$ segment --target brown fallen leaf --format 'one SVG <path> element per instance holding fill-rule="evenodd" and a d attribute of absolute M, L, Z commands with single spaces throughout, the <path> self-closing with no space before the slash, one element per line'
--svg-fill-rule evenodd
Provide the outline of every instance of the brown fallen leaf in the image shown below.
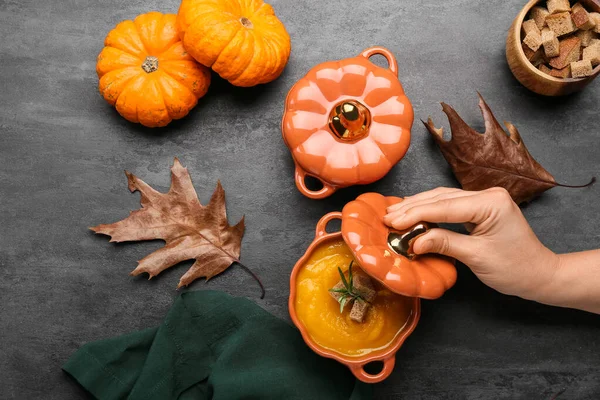
<path fill-rule="evenodd" d="M 150 279 L 165 270 L 183 261 L 194 259 L 195 263 L 190 268 L 181 278 L 178 287 L 186 286 L 198 278 L 204 277 L 208 280 L 224 271 L 234 263 L 238 264 L 253 276 L 261 287 L 263 299 L 265 293 L 264 288 L 258 277 L 239 261 L 242 237 L 245 229 L 244 217 L 234 226 L 229 226 L 226 214 L 224 191 L 219 181 L 207 207 L 203 206 L 199 201 L 187 169 L 175 158 L 171 173 L 171 187 L 166 195 L 155 190 L 134 175 L 126 171 L 130 192 L 140 191 L 141 195 L 141 209 L 134 211 L 125 219 L 115 223 L 99 225 L 90 229 L 96 233 L 111 236 L 110 242 L 117 242 L 161 239 L 165 241 L 165 246 L 142 259 L 131 273 L 133 276 L 148 272 Z"/>
<path fill-rule="evenodd" d="M 552 175 L 547 171 L 531 156 L 522 140 L 518 131 L 510 122 L 504 122 L 509 132 L 508 136 L 478 92 L 479 100 L 479 106 L 483 115 L 486 129 L 484 133 L 480 133 L 469 127 L 451 106 L 441 102 L 444 113 L 448 116 L 452 136 L 450 141 L 443 140 L 443 128 L 436 128 L 431 118 L 427 122 L 422 121 L 437 143 L 463 189 L 476 191 L 496 187 L 505 187 L 517 204 L 528 201 L 545 191 L 556 186 L 575 188 L 587 187 L 595 183 L 595 177 L 586 185 L 571 186 L 557 183 Z"/>

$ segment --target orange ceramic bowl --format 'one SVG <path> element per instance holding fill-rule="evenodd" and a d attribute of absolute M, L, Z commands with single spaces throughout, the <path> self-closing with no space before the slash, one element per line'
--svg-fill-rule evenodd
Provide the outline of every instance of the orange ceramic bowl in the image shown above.
<path fill-rule="evenodd" d="M 388 173 L 390 169 L 404 157 L 410 145 L 410 134 L 414 117 L 412 106 L 398 78 L 397 62 L 390 50 L 380 47 L 372 47 L 362 52 L 359 56 L 343 60 L 326 62 L 316 66 L 294 85 L 287 96 L 282 123 L 282 136 L 291 153 L 295 163 L 295 180 L 298 190 L 307 197 L 317 199 L 328 197 L 340 188 L 371 183 L 380 179 Z M 377 54 L 382 55 L 388 60 L 389 68 L 382 68 L 369 61 L 370 57 Z M 321 190 L 310 190 L 305 183 L 306 175 L 320 180 L 323 186 Z"/>
<path fill-rule="evenodd" d="M 306 327 L 299 318 L 296 312 L 296 304 L 297 280 L 298 274 L 315 250 L 324 243 L 342 240 L 342 232 L 326 233 L 326 226 L 332 219 L 341 219 L 342 212 L 334 212 L 326 215 L 318 222 L 316 230 L 316 237 L 303 256 L 296 264 L 291 274 L 290 283 L 289 312 L 293 322 L 300 331 L 305 342 L 313 351 L 324 357 L 331 358 L 347 366 L 360 381 L 368 383 L 375 383 L 383 381 L 391 374 L 395 365 L 395 355 L 408 337 L 414 330 L 419 320 L 421 311 L 419 298 L 411 298 L 411 310 L 407 321 L 391 343 L 385 348 L 377 350 L 363 356 L 344 356 L 339 353 L 321 346 L 314 341 L 309 334 Z M 366 372 L 363 367 L 372 362 L 383 362 L 382 371 L 374 375 Z"/>

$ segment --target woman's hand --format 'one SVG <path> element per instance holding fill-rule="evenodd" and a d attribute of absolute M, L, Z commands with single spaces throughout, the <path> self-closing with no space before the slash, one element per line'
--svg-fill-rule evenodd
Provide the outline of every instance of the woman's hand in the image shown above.
<path fill-rule="evenodd" d="M 494 188 L 478 192 L 470 192 L 457 189 L 440 188 L 406 198 L 400 203 L 389 208 L 385 223 L 399 230 L 406 229 L 421 221 L 437 223 L 464 223 L 471 234 L 465 235 L 443 229 L 436 228 L 416 240 L 413 247 L 416 254 L 437 253 L 453 257 L 467 265 L 481 281 L 500 292 L 556 306 L 575 308 L 600 314 L 600 249 L 576 253 L 556 255 L 541 243 L 506 190 L 499 188 Z"/>
<path fill-rule="evenodd" d="M 439 228 L 433 229 L 415 241 L 414 250 L 416 254 L 437 253 L 452 257 L 467 265 L 478 277 L 481 281 L 500 292 L 538 301 L 552 283 L 559 264 L 559 257 L 541 243 L 530 227 L 523 215 L 506 190 L 501 188 L 494 188 L 478 192 L 471 192 L 458 189 L 439 188 L 405 198 L 402 202 L 388 208 L 385 223 L 398 230 L 406 229 L 421 221 L 437 223 L 464 223 L 471 234 L 465 235 Z"/>

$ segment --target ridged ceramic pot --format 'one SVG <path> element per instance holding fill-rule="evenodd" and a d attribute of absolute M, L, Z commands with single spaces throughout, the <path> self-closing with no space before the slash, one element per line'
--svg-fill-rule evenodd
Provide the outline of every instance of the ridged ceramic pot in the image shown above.
<path fill-rule="evenodd" d="M 381 47 L 372 47 L 362 52 L 359 56 L 343 60 L 326 62 L 316 66 L 293 86 L 287 96 L 282 123 L 282 136 L 295 162 L 295 182 L 298 189 L 303 195 L 313 199 L 320 199 L 330 196 L 338 189 L 354 185 L 368 184 L 377 181 L 387 174 L 390 169 L 404 157 L 410 145 L 410 133 L 414 118 L 413 109 L 398 78 L 398 69 L 395 57 L 389 50 Z M 375 55 L 383 55 L 387 60 L 389 68 L 381 68 L 368 60 Z M 310 190 L 305 181 L 307 175 L 321 181 L 322 189 Z"/>

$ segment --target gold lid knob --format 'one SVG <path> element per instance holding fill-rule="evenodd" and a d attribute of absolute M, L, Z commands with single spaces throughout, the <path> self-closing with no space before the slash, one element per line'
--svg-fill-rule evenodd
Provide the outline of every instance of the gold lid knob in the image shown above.
<path fill-rule="evenodd" d="M 351 121 L 356 121 L 358 120 L 360 116 L 360 112 L 358 108 L 355 104 L 348 102 L 341 104 L 341 114 L 346 120 Z"/>
<path fill-rule="evenodd" d="M 424 221 L 413 226 L 406 233 L 390 232 L 388 236 L 388 243 L 394 252 L 410 259 L 413 259 L 416 255 L 414 254 L 413 245 L 416 238 L 428 232 L 431 227 Z"/>
<path fill-rule="evenodd" d="M 370 114 L 367 108 L 357 101 L 349 100 L 338 104 L 332 111 L 330 117 L 330 127 L 335 134 L 340 138 L 346 140 L 355 140 L 361 138 L 367 134 L 370 118 Z"/>

